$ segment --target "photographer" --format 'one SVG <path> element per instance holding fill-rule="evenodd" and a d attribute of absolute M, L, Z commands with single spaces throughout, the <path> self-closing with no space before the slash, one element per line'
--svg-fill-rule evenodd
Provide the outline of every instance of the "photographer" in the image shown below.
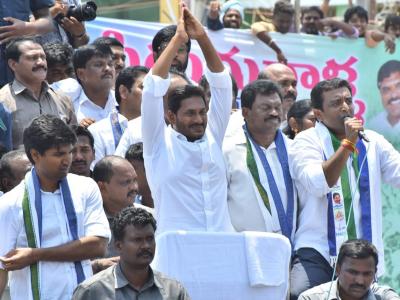
<path fill-rule="evenodd" d="M 72 45 L 73 49 L 88 44 L 89 38 L 86 32 L 84 21 L 88 21 L 93 20 L 96 16 L 96 12 L 97 6 L 91 1 L 82 4 L 80 0 L 55 0 L 54 6 L 50 8 L 50 12 L 53 19 L 55 29 L 56 30 L 40 38 L 42 43 L 55 42 L 66 42 Z"/>

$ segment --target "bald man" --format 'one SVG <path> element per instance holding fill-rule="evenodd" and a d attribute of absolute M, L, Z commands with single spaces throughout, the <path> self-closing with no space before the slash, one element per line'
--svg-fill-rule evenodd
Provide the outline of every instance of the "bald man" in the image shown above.
<path fill-rule="evenodd" d="M 15 150 L 7 153 L 1 158 L 0 163 L 0 191 L 4 193 L 8 192 L 20 183 L 24 179 L 26 172 L 30 170 L 32 166 L 24 150 Z"/>
<path fill-rule="evenodd" d="M 297 94 L 297 80 L 295 74 L 292 69 L 287 66 L 283 64 L 278 63 L 274 63 L 269 65 L 263 70 L 258 74 L 258 79 L 265 79 L 270 80 L 278 84 L 282 89 L 283 95 L 282 108 L 283 112 L 282 121 L 286 121 L 287 113 L 296 100 Z"/>

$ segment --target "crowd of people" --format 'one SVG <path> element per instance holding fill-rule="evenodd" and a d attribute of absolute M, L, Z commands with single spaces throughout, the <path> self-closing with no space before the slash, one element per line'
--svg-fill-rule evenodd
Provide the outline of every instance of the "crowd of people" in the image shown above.
<path fill-rule="evenodd" d="M 271 22 L 260 22 L 252 24 L 252 33 L 276 52 L 278 62 L 269 65 L 240 92 L 240 110 L 237 104 L 238 88 L 234 78 L 223 64 L 205 29 L 182 2 L 178 24 L 166 26 L 157 32 L 152 41 L 154 64 L 152 68 L 125 65 L 124 45 L 113 37 L 88 37 L 83 22 L 65 14 L 67 7 L 62 1 L 34 0 L 25 13 L 15 14 L 11 7 L 0 30 L 1 51 L 0 128 L 0 192 L 0 297 L 10 287 L 11 299 L 190 299 L 190 292 L 181 283 L 150 267 L 155 254 L 156 236 L 168 231 L 234 232 L 255 231 L 278 233 L 288 239 L 292 248 L 289 299 L 400 299 L 395 291 L 375 282 L 384 272 L 381 181 L 400 188 L 400 154 L 383 136 L 371 130 L 364 130 L 362 121 L 354 117 L 353 89 L 346 80 L 338 78 L 321 81 L 313 87 L 309 99 L 297 99 L 297 79 L 284 54 L 268 33 L 274 31 L 286 33 L 292 30 L 294 9 L 287 1 L 276 1 Z M 383 41 L 391 54 L 395 52 L 395 40 L 400 37 L 400 16 L 387 16 L 384 31 L 367 28 L 368 14 L 364 8 L 358 6 L 347 9 L 343 22 L 327 18 L 318 6 L 301 10 L 302 33 L 344 38 L 365 38 L 367 46 L 373 46 Z M 208 29 L 240 28 L 244 15 L 240 1 L 230 0 L 222 4 L 211 1 L 207 24 Z M 205 58 L 205 73 L 198 84 L 185 75 L 192 40 L 196 40 Z M 394 73 L 382 71 L 378 77 L 381 94 L 386 96 L 393 107 L 393 85 L 384 81 Z M 34 19 L 28 20 L 31 11 Z"/>

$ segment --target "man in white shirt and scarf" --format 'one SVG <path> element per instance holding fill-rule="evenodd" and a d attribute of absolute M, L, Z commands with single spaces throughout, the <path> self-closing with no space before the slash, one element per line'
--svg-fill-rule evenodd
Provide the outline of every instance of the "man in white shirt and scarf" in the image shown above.
<path fill-rule="evenodd" d="M 0 275 L 0 296 L 7 280 L 7 275 L 11 270 L 10 289 L 12 299 L 56 299 L 63 300 L 71 299 L 74 288 L 81 282 L 92 275 L 90 259 L 103 255 L 110 235 L 109 225 L 102 207 L 101 194 L 95 182 L 90 178 L 68 173 L 72 158 L 72 152 L 76 137 L 73 131 L 59 118 L 49 115 L 41 115 L 33 120 L 29 127 L 25 129 L 23 139 L 26 153 L 33 166 L 32 170 L 26 174 L 25 179 L 16 187 L 1 197 L 0 206 Z"/>
<path fill-rule="evenodd" d="M 367 130 L 364 135 L 362 121 L 354 117 L 354 108 L 351 85 L 345 80 L 336 78 L 319 82 L 311 92 L 312 107 L 318 121 L 316 126 L 298 134 L 290 151 L 290 155 L 293 161 L 293 176 L 299 193 L 299 206 L 298 225 L 294 242 L 296 251 L 291 272 L 291 296 L 294 300 L 304 290 L 332 280 L 333 266 L 336 260 L 338 251 L 342 243 L 349 239 L 361 238 L 374 244 L 378 248 L 379 260 L 377 276 L 382 275 L 384 261 L 383 254 L 382 225 L 381 180 L 400 188 L 400 155 L 384 137 L 373 131 Z M 367 137 L 361 140 L 362 135 Z"/>

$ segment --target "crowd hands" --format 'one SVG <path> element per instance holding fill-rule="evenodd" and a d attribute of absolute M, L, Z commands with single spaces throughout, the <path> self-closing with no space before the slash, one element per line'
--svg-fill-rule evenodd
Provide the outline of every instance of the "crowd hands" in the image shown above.
<path fill-rule="evenodd" d="M 400 15 L 394 13 L 386 15 L 386 20 L 379 27 L 374 20 L 369 20 L 369 15 L 367 10 L 361 6 L 355 6 L 349 1 L 349 7 L 344 14 L 342 21 L 337 17 L 327 17 L 329 9 L 329 0 L 323 1 L 321 7 L 315 6 L 301 8 L 300 21 L 300 28 L 296 29 L 295 22 L 296 15 L 295 10 L 292 4 L 284 0 L 276 1 L 269 17 L 262 16 L 263 21 L 256 22 L 250 25 L 253 34 L 274 51 L 278 62 L 287 64 L 287 59 L 279 46 L 272 38 L 270 32 L 277 32 L 283 34 L 290 32 L 295 33 L 328 36 L 334 39 L 340 37 L 355 39 L 364 37 L 367 47 L 375 47 L 379 42 L 383 41 L 387 52 L 394 54 L 396 45 L 395 42 L 400 36 Z M 207 17 L 207 28 L 214 31 L 226 28 L 238 29 L 250 26 L 244 21 L 244 9 L 239 0 L 230 0 L 223 3 L 216 1 L 211 1 L 209 5 L 209 11 Z"/>
<path fill-rule="evenodd" d="M 98 38 L 89 45 L 84 24 L 73 17 L 67 17 L 64 4 L 56 0 L 56 5 L 27 22 L 9 18 L 12 25 L 2 27 L 1 42 L 6 43 L 5 58 L 15 78 L 0 90 L 3 153 L 0 163 L 0 226 L 2 234 L 0 245 L 0 295 L 5 289 L 9 272 L 15 272 L 10 281 L 12 299 L 25 299 L 27 294 L 55 295 L 54 299 L 105 299 L 106 295 L 126 294 L 132 297 L 162 295 L 163 299 L 190 299 L 182 284 L 163 276 L 149 266 L 155 254 L 155 234 L 173 230 L 224 232 L 249 231 L 276 232 L 286 237 L 293 247 L 290 287 L 291 299 L 324 299 L 332 290 L 343 299 L 360 299 L 368 295 L 387 296 L 381 299 L 400 299 L 391 289 L 373 283 L 375 276 L 380 274 L 383 246 L 378 224 L 381 220 L 380 209 L 364 214 L 363 220 L 353 220 L 356 230 L 346 232 L 349 243 L 328 235 L 329 230 L 339 230 L 341 224 L 328 222 L 326 199 L 341 213 L 345 213 L 344 203 L 354 196 L 341 185 L 362 191 L 352 201 L 373 203 L 380 208 L 380 186 L 367 180 L 359 188 L 348 178 L 364 171 L 353 167 L 351 161 L 359 158 L 364 149 L 358 133 L 364 129 L 361 121 L 355 118 L 350 85 L 345 80 L 335 79 L 322 81 L 313 88 L 310 99 L 297 100 L 297 80 L 284 55 L 268 33 L 274 31 L 284 34 L 291 31 L 294 11 L 288 2 L 276 2 L 271 23 L 252 26 L 254 34 L 276 52 L 278 62 L 267 67 L 241 91 L 241 109 L 237 109 L 237 86 L 234 78 L 226 70 L 200 22 L 181 3 L 179 23 L 161 29 L 152 40 L 154 64 L 151 70 L 143 66 L 125 67 L 124 45 L 114 38 Z M 387 17 L 385 32 L 364 29 L 369 19 L 364 9 L 356 7 L 347 10 L 344 23 L 326 17 L 319 7 L 302 11 L 302 33 L 340 37 L 369 37 L 375 42 L 384 41 L 388 51 L 394 52 L 394 39 L 400 37 L 398 17 Z M 372 150 L 367 153 L 371 178 L 383 176 L 385 181 L 399 187 L 400 154 L 381 136 L 368 131 Z M 36 211 L 37 190 L 43 199 L 42 219 L 47 225 L 43 228 L 44 248 L 27 241 L 29 220 L 21 209 L 28 201 Z M 229 8 L 214 1 L 210 5 L 209 20 L 219 21 L 223 28 L 240 28 L 244 13 L 238 1 L 229 1 Z M 185 76 L 191 45 L 190 39 L 198 41 L 208 68 L 198 86 Z M 53 25 L 49 18 L 59 14 L 63 15 L 58 24 L 67 34 L 67 39 L 42 44 L 26 36 L 46 33 Z M 375 229 L 362 237 L 368 241 L 355 239 L 366 218 Z M 35 278 L 30 282 L 24 280 L 39 264 L 40 292 L 35 290 Z M 55 207 L 48 206 L 54 196 L 70 202 L 77 212 L 67 211 L 60 200 Z M 71 215 L 76 217 L 78 231 L 69 222 Z M 203 205 L 213 209 L 213 216 L 206 215 Z M 31 241 L 42 242 L 33 229 Z M 337 266 L 329 265 L 330 257 L 337 257 Z M 365 199 L 362 189 L 368 189 L 372 196 Z M 115 291 L 115 279 L 124 283 Z M 328 245 L 337 243 L 333 254 Z M 338 276 L 334 283 L 330 284 L 334 272 Z M 64 194 L 66 183 L 71 195 Z M 204 194 L 199 186 L 208 187 Z M 55 270 L 64 276 L 61 281 Z M 165 289 L 172 294 L 161 294 Z"/>

